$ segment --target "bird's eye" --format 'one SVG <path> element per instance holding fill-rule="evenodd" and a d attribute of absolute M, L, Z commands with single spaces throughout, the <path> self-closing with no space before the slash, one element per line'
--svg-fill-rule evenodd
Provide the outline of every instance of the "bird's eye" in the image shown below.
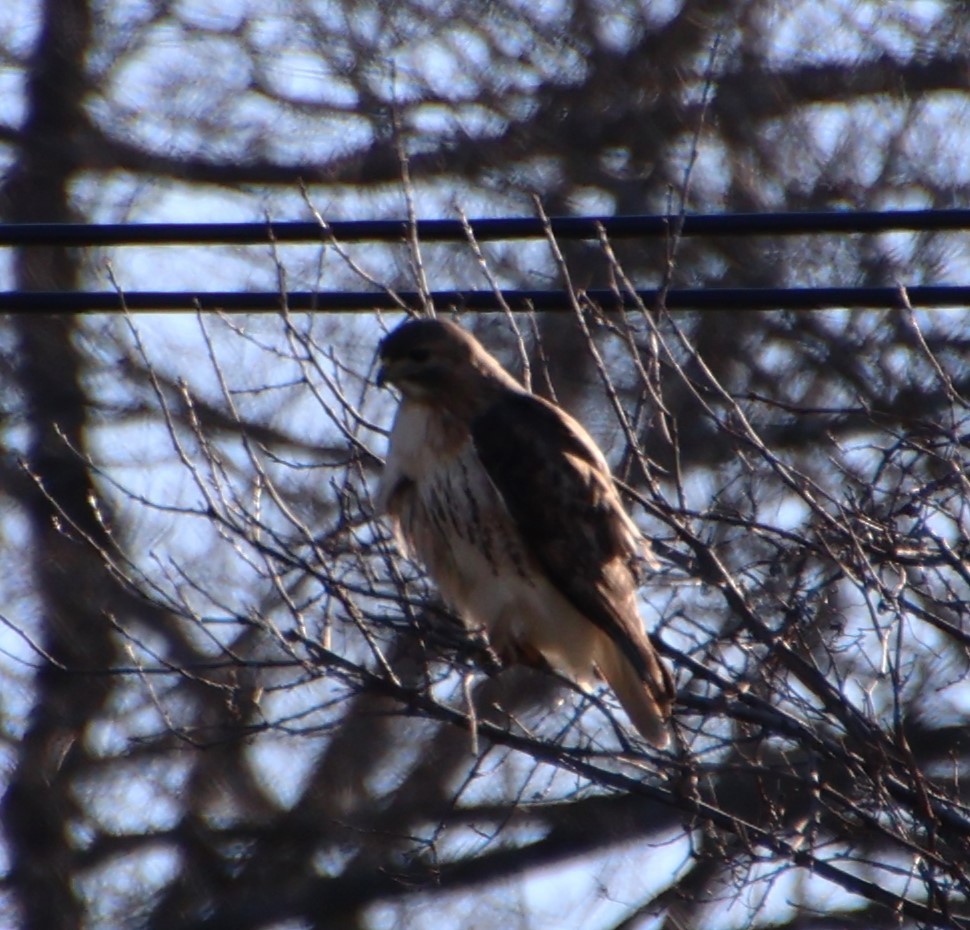
<path fill-rule="evenodd" d="M 411 360 L 420 364 L 427 362 L 430 357 L 430 353 L 428 349 L 424 348 L 418 348 L 413 350 L 408 354 Z"/>

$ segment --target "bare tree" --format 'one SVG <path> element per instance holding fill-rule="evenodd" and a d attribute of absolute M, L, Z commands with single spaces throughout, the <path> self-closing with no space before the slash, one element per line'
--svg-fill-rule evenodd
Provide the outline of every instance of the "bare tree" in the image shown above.
<path fill-rule="evenodd" d="M 966 114 L 967 12 L 962 4 L 595 3 L 296 3 L 286 10 L 219 13 L 199 7 L 44 0 L 3 38 L 6 67 L 23 76 L 17 106 L 0 115 L 6 220 L 319 217 L 319 247 L 84 255 L 53 247 L 17 249 L 5 271 L 17 289 L 73 289 L 111 277 L 118 287 L 376 286 L 562 286 L 565 313 L 463 316 L 515 372 L 577 413 L 607 449 L 633 514 L 655 541 L 665 568 L 644 578 L 641 612 L 678 675 L 677 748 L 660 754 L 639 744 L 608 692 L 584 695 L 548 674 L 499 666 L 394 546 L 371 501 L 392 403 L 371 381 L 373 350 L 390 319 L 277 313 L 260 317 L 35 316 L 4 323 L 2 562 L 5 908 L 10 920 L 37 927 L 428 926 L 446 923 L 590 926 L 958 927 L 970 925 L 967 803 L 968 421 L 970 325 L 964 312 L 910 310 L 904 287 L 965 277 L 967 238 L 926 235 L 703 239 L 677 236 L 679 211 L 945 206 L 966 201 L 968 177 L 957 128 Z M 666 241 L 341 247 L 325 224 L 340 216 L 537 211 L 671 213 Z M 619 314 L 586 301 L 585 288 L 671 285 L 900 284 L 899 306 L 884 312 L 672 313 L 660 303 Z"/>

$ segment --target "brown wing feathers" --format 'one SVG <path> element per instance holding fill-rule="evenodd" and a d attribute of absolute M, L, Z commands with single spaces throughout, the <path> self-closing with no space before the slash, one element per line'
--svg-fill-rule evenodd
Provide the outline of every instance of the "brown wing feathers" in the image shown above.
<path fill-rule="evenodd" d="M 631 619 L 621 606 L 630 596 L 634 581 L 627 561 L 635 555 L 624 541 L 625 531 L 610 476 L 574 429 L 555 407 L 532 395 L 517 393 L 505 396 L 471 421 L 471 433 L 478 455 L 505 502 L 525 542 L 551 581 L 576 608 L 611 637 L 646 684 L 650 685 L 663 675 L 663 690 L 655 696 L 668 703 L 672 696 L 668 678 L 645 638 L 638 616 Z"/>

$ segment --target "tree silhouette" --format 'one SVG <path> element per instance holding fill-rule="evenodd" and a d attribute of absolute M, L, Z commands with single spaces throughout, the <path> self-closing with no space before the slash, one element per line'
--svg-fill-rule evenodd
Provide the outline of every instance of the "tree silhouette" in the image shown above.
<path fill-rule="evenodd" d="M 396 317 L 335 315 L 12 315 L 2 327 L 2 562 L 5 915 L 26 927 L 499 926 L 967 927 L 966 686 L 968 631 L 968 323 L 964 311 L 912 311 L 905 286 L 965 278 L 967 237 L 935 233 L 679 238 L 680 211 L 940 207 L 966 202 L 968 175 L 961 144 L 969 12 L 960 4 L 605 3 L 294 3 L 281 10 L 224 13 L 192 6 L 48 0 L 8 15 L 2 54 L 18 84 L 0 118 L 5 221 L 319 218 L 319 246 L 78 251 L 51 245 L 13 249 L 3 273 L 11 289 L 72 291 L 94 283 L 125 289 L 562 287 L 564 312 L 461 315 L 512 370 L 580 416 L 608 452 L 632 513 L 655 542 L 664 567 L 643 577 L 641 613 L 678 675 L 677 747 L 659 754 L 639 743 L 609 693 L 582 694 L 548 673 L 499 666 L 483 641 L 465 632 L 415 565 L 399 555 L 371 500 L 394 401 L 371 382 L 374 346 Z M 377 215 L 628 213 L 670 212 L 671 234 L 661 241 L 342 244 L 327 235 L 328 220 Z M 899 285 L 898 307 L 884 311 L 667 312 L 662 300 L 621 314 L 587 301 L 589 287 Z"/>

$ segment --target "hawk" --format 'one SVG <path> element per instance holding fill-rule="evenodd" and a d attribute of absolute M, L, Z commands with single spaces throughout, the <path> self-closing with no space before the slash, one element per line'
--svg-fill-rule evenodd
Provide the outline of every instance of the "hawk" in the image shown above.
<path fill-rule="evenodd" d="M 388 454 L 378 494 L 378 507 L 389 516 L 401 548 L 422 562 L 444 598 L 470 628 L 483 630 L 502 661 L 551 667 L 585 687 L 599 676 L 606 680 L 638 731 L 657 748 L 669 744 L 667 722 L 675 692 L 671 676 L 652 646 L 637 612 L 635 558 L 651 556 L 645 542 L 621 503 L 603 454 L 583 427 L 561 408 L 525 390 L 471 334 L 449 321 L 425 318 L 405 321 L 380 341 L 377 383 L 395 385 L 402 397 L 390 436 Z"/>

